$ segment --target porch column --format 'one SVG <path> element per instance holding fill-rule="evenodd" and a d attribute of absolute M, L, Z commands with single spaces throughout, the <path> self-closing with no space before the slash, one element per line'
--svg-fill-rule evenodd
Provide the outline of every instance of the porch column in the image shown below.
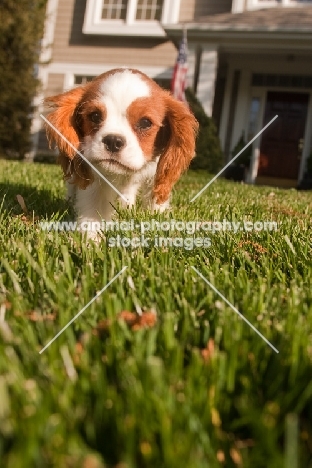
<path fill-rule="evenodd" d="M 41 83 L 41 89 L 33 100 L 33 105 L 35 109 L 31 127 L 31 149 L 25 156 L 25 161 L 33 161 L 38 148 L 39 136 L 39 132 L 42 127 L 42 120 L 39 116 L 43 109 L 43 105 L 44 91 L 47 85 L 49 72 L 49 66 L 48 62 L 51 60 L 52 54 L 52 47 L 54 36 L 59 0 L 48 0 L 46 7 L 46 15 L 44 27 L 44 34 L 41 45 L 41 50 L 37 77 Z"/>
<path fill-rule="evenodd" d="M 197 86 L 197 97 L 203 106 L 204 109 L 208 116 L 212 116 L 212 109 L 214 97 L 215 88 L 215 84 L 217 72 L 218 56 L 217 46 L 213 47 L 204 47 L 202 50 L 200 67 Z"/>
<path fill-rule="evenodd" d="M 239 13 L 244 11 L 245 5 L 245 1 L 243 0 L 233 0 L 232 3 L 232 13 Z"/>
<path fill-rule="evenodd" d="M 187 75 L 187 86 L 185 87 L 191 87 L 189 88 L 194 89 L 194 78 L 195 74 L 196 58 L 196 45 L 192 44 L 188 44 L 187 57 L 188 68 Z"/>
<path fill-rule="evenodd" d="M 240 75 L 240 80 L 237 92 L 237 99 L 235 113 L 233 123 L 232 140 L 231 138 L 230 151 L 234 148 L 238 142 L 241 136 L 243 131 L 247 130 L 249 118 L 250 89 L 251 87 L 251 71 L 246 68 L 241 70 Z"/>

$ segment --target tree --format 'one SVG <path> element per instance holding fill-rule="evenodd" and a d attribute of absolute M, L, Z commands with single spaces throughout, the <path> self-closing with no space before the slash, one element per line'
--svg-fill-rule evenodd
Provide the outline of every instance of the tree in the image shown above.
<path fill-rule="evenodd" d="M 23 158 L 25 154 L 30 148 L 30 129 L 33 110 L 32 102 L 39 85 L 39 81 L 36 76 L 36 67 L 39 61 L 40 43 L 43 33 L 46 4 L 46 0 L 1 0 L 0 40 L 0 154 L 8 157 Z"/>
<path fill-rule="evenodd" d="M 217 173 L 223 166 L 224 160 L 224 156 L 220 146 L 220 142 L 215 124 L 212 118 L 208 117 L 199 101 L 191 90 L 187 88 L 186 93 L 186 97 L 191 109 L 199 123 L 199 131 L 196 144 L 196 157 L 192 162 L 190 167 L 193 169 L 205 169 L 211 173 Z"/>

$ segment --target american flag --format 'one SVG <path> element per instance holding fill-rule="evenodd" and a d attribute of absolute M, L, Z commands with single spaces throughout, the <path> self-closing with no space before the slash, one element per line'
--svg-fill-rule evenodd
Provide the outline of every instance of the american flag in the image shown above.
<path fill-rule="evenodd" d="M 177 99 L 181 101 L 186 101 L 185 92 L 184 92 L 187 86 L 187 73 L 188 69 L 187 58 L 187 41 L 186 30 L 180 43 L 178 55 L 177 60 L 175 65 L 171 82 L 171 89 L 173 96 Z"/>

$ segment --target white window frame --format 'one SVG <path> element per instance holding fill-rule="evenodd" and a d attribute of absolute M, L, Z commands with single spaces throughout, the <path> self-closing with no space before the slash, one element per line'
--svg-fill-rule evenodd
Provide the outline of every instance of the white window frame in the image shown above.
<path fill-rule="evenodd" d="M 265 8 L 280 6 L 289 7 L 294 7 L 303 6 L 306 4 L 311 4 L 311 0 L 283 0 L 279 1 L 275 0 L 248 0 L 247 3 L 247 9 L 249 10 Z"/>
<path fill-rule="evenodd" d="M 102 0 L 87 0 L 83 29 L 84 34 L 110 35 L 127 36 L 142 36 L 163 37 L 167 36 L 161 25 L 178 23 L 179 19 L 180 3 L 181 0 L 164 0 L 161 22 L 149 20 L 151 21 L 136 20 L 137 0 L 128 0 L 126 21 L 120 20 L 108 20 L 102 19 Z"/>

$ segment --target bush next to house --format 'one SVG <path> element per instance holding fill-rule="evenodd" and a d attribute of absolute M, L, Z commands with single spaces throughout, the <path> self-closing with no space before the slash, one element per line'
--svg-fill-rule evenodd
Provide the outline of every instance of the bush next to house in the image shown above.
<path fill-rule="evenodd" d="M 192 161 L 191 166 L 192 169 L 205 169 L 211 173 L 217 173 L 222 167 L 224 163 L 224 156 L 222 152 L 216 126 L 212 118 L 208 117 L 199 101 L 191 90 L 187 88 L 186 93 L 186 97 L 191 109 L 199 123 L 199 131 L 196 146 L 196 158 Z"/>
<path fill-rule="evenodd" d="M 38 88 L 39 82 L 36 76 L 36 65 L 39 59 L 40 47 L 40 41 L 42 37 L 45 13 L 46 0 L 21 0 L 17 2 L 13 0 L 2 0 L 1 5 L 0 40 L 0 153 L 8 157 L 22 158 L 30 148 L 30 131 L 33 108 L 32 102 Z"/>
<path fill-rule="evenodd" d="M 244 181 L 246 177 L 247 173 L 249 169 L 252 156 L 252 146 L 248 146 L 233 163 L 229 166 L 225 172 L 225 178 L 235 181 Z M 245 147 L 247 143 L 244 132 L 242 132 L 241 136 L 231 152 L 231 159 L 238 155 Z"/>
<path fill-rule="evenodd" d="M 247 169 L 249 169 L 252 155 L 252 146 L 248 146 L 241 154 L 238 159 L 234 162 L 234 164 L 243 166 Z M 246 141 L 244 132 L 242 132 L 241 136 L 236 145 L 233 149 L 231 153 L 231 158 L 234 158 L 238 153 L 242 151 L 245 146 L 247 145 L 248 141 Z"/>
<path fill-rule="evenodd" d="M 297 190 L 311 190 L 312 188 L 312 151 L 306 162 L 304 175 L 297 188 L 299 189 Z"/>

